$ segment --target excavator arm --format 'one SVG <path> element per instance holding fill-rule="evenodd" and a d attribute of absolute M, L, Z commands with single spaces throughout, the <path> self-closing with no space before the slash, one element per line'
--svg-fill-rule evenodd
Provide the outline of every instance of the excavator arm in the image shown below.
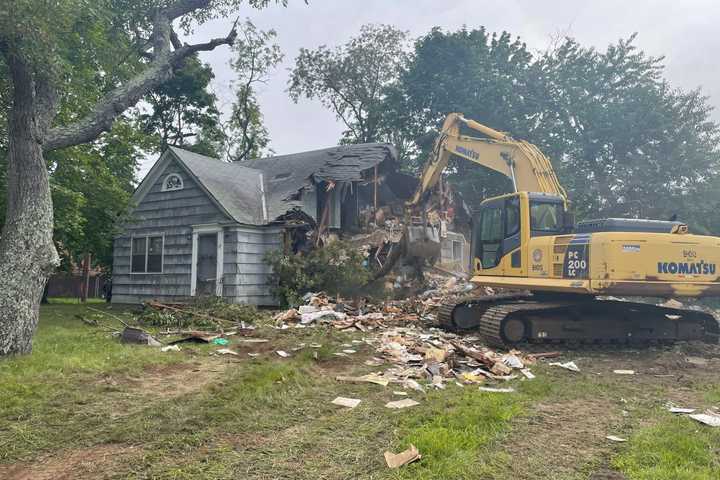
<path fill-rule="evenodd" d="M 534 145 L 521 140 L 516 140 L 508 135 L 474 121 L 464 118 L 460 113 L 451 113 L 447 117 L 435 142 L 430 159 L 423 170 L 418 187 L 407 206 L 414 207 L 421 203 L 425 194 L 437 184 L 452 155 L 456 156 L 498 172 L 511 179 L 515 191 L 527 191 L 554 194 L 567 198 L 566 192 L 560 184 L 549 159 Z M 482 134 L 487 138 L 460 135 L 460 130 L 462 124 Z"/>

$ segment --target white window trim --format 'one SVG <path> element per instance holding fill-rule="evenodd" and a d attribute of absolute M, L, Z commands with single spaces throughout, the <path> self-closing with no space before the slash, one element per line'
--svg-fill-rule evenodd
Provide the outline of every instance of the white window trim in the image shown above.
<path fill-rule="evenodd" d="M 198 250 L 198 238 L 200 234 L 206 234 L 217 233 L 216 272 L 216 284 L 215 295 L 219 297 L 223 297 L 224 271 L 224 230 L 222 226 L 218 224 L 206 224 L 193 226 L 192 241 L 191 275 L 190 284 L 190 296 L 196 296 L 197 292 L 197 272 Z"/>
<path fill-rule="evenodd" d="M 179 174 L 175 173 L 171 173 L 164 177 L 162 184 L 161 190 L 162 192 L 171 191 L 175 191 L 182 190 L 184 187 L 184 182 L 182 178 Z M 172 177 L 177 177 L 180 182 L 180 186 L 176 188 L 167 188 L 167 181 Z"/>
<path fill-rule="evenodd" d="M 159 275 L 164 273 L 164 257 L 165 235 L 164 233 L 153 233 L 155 234 L 132 235 L 130 239 L 130 275 Z M 147 272 L 148 255 L 149 247 L 149 238 L 154 237 L 162 237 L 161 258 L 161 270 L 158 272 Z M 133 260 L 133 246 L 135 238 L 145 238 L 145 272 L 134 272 L 132 268 Z"/>

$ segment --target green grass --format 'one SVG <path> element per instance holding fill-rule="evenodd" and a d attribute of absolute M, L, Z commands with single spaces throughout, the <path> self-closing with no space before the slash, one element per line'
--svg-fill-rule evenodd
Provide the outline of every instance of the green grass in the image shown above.
<path fill-rule="evenodd" d="M 295 479 L 339 478 L 406 479 L 495 479 L 532 478 L 515 476 L 513 439 L 522 438 L 528 418 L 533 419 L 539 402 L 557 406 L 599 399 L 629 413 L 612 426 L 613 432 L 629 436 L 630 442 L 613 447 L 606 456 L 580 459 L 553 479 L 586 478 L 601 465 L 611 465 L 633 479 L 719 479 L 718 453 L 720 432 L 685 418 L 671 417 L 660 409 L 667 388 L 659 384 L 638 384 L 631 379 L 591 373 L 573 374 L 553 367 L 535 366 L 536 380 L 511 382 L 518 392 L 508 394 L 479 392 L 476 386 L 458 387 L 451 382 L 444 391 L 409 392 L 421 405 L 403 410 L 389 410 L 383 404 L 399 398 L 391 393 L 400 387 L 336 382 L 335 375 L 358 375 L 379 369 L 362 365 L 373 349 L 363 344 L 352 347 L 360 351 L 351 359 L 332 355 L 363 335 L 321 329 L 277 330 L 262 325 L 256 335 L 272 340 L 260 358 L 208 356 L 218 347 L 186 344 L 180 353 L 162 353 L 156 348 L 124 345 L 101 329 L 88 326 L 76 316 L 106 318 L 84 305 L 54 304 L 43 306 L 33 355 L 0 360 L 0 477 L 3 463 L 32 462 L 40 456 L 101 445 L 134 446 L 134 453 L 106 466 L 111 478 L 201 479 L 260 478 Z M 411 444 L 418 446 L 423 460 L 396 470 L 386 469 L 383 451 L 401 452 Z M 720 397 L 718 385 L 697 384 L 697 397 L 716 403 Z M 360 398 L 362 402 L 355 410 L 344 409 L 329 403 L 337 396 Z M 552 450 L 527 452 L 535 462 L 553 458 Z M 322 348 L 291 351 L 301 343 L 322 343 Z M 272 352 L 280 348 L 293 353 L 290 359 L 281 359 Z M 539 478 L 550 478 L 547 468 Z"/>
<path fill-rule="evenodd" d="M 636 480 L 714 480 L 720 478 L 720 430 L 699 424 L 687 417 L 663 415 L 654 425 L 641 429 L 631 436 L 626 449 L 612 460 L 613 465 L 626 474 L 629 479 Z"/>

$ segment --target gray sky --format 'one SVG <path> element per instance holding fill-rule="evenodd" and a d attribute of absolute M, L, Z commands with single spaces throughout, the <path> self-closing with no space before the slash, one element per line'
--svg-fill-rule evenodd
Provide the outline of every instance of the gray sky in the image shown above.
<path fill-rule="evenodd" d="M 286 60 L 272 73 L 271 81 L 259 91 L 261 106 L 271 137 L 271 148 L 279 155 L 335 145 L 343 128 L 331 113 L 315 101 L 292 102 L 286 92 L 289 71 L 300 47 L 313 48 L 323 44 L 330 46 L 341 44 L 358 33 L 360 26 L 367 23 L 387 23 L 410 32 L 411 37 L 421 36 L 434 26 L 454 30 L 466 24 L 469 28 L 484 26 L 491 32 L 506 30 L 521 37 L 531 50 L 545 50 L 554 37 L 568 35 L 576 38 L 582 45 L 603 48 L 638 31 L 635 44 L 651 55 L 665 55 L 666 76 L 674 86 L 689 90 L 700 86 L 715 106 L 720 95 L 720 63 L 717 58 L 720 47 L 720 37 L 717 31 L 720 24 L 720 4 L 712 0 L 660 1 L 626 0 L 444 0 L 310 0 L 307 6 L 300 0 L 289 0 L 289 7 L 273 6 L 261 11 L 247 8 L 240 13 L 241 18 L 248 17 L 262 30 L 275 29 Z M 227 110 L 231 104 L 230 86 L 233 76 L 228 64 L 231 54 L 229 47 L 222 47 L 202 55 L 202 60 L 211 64 L 216 76 L 213 87 L 220 98 L 220 104 Z M 208 38 L 227 35 L 233 19 L 215 20 L 197 28 L 189 41 L 202 41 Z M 150 167 L 153 159 L 141 168 L 141 179 Z M 720 111 L 716 111 L 713 118 L 720 121 Z"/>

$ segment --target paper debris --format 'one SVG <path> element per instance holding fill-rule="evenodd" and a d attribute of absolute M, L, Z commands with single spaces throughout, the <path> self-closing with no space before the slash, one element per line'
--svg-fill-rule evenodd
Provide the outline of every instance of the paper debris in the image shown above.
<path fill-rule="evenodd" d="M 482 386 L 478 388 L 481 391 L 495 393 L 511 393 L 516 391 L 510 387 L 506 388 L 484 387 Z"/>
<path fill-rule="evenodd" d="M 696 409 L 692 408 L 686 408 L 670 406 L 669 408 L 668 406 L 668 411 L 672 413 L 683 414 L 688 414 L 692 413 L 696 411 Z"/>
<path fill-rule="evenodd" d="M 357 399 L 342 397 L 336 397 L 331 403 L 336 405 L 345 407 L 350 408 L 354 408 L 361 403 L 361 399 Z"/>
<path fill-rule="evenodd" d="M 248 356 L 252 357 L 254 357 L 252 358 L 257 357 L 261 355 L 258 353 L 248 352 Z"/>
<path fill-rule="evenodd" d="M 617 443 L 623 442 L 627 442 L 627 439 L 620 437 L 612 435 L 609 435 L 605 437 L 605 438 L 613 442 L 619 442 Z"/>
<path fill-rule="evenodd" d="M 178 352 L 180 351 L 180 347 L 177 345 L 169 345 L 161 348 L 162 353 L 163 352 L 174 351 Z"/>
<path fill-rule="evenodd" d="M 357 353 L 357 351 L 352 349 L 344 349 L 343 352 L 347 354 L 352 354 Z"/>
<path fill-rule="evenodd" d="M 580 371 L 579 367 L 572 361 L 571 361 L 563 363 L 559 362 L 552 362 L 548 363 L 548 365 L 553 366 L 558 366 L 565 369 L 576 372 L 580 372 Z"/>
<path fill-rule="evenodd" d="M 699 422 L 707 425 L 713 427 L 720 427 L 720 415 L 719 415 L 708 410 L 704 413 L 700 414 L 693 414 L 687 415 L 691 418 Z"/>
<path fill-rule="evenodd" d="M 368 374 L 361 376 L 357 377 L 349 376 L 337 376 L 336 380 L 341 382 L 356 383 L 372 383 L 384 386 L 387 386 L 389 383 L 389 379 L 376 374 Z"/>
<path fill-rule="evenodd" d="M 613 370 L 613 373 L 621 375 L 635 375 L 635 371 L 633 370 L 625 370 L 619 369 L 621 370 Z"/>
<path fill-rule="evenodd" d="M 520 372 L 528 379 L 532 379 L 536 378 L 536 377 L 529 369 L 525 368 L 523 369 L 521 369 Z"/>
<path fill-rule="evenodd" d="M 240 354 L 230 349 L 224 348 L 223 349 L 219 349 L 215 352 L 218 354 L 223 355 L 232 355 L 237 356 Z"/>
<path fill-rule="evenodd" d="M 501 361 L 507 366 L 516 369 L 523 369 L 524 365 L 520 358 L 515 355 L 511 354 L 507 354 L 502 357 Z"/>
<path fill-rule="evenodd" d="M 401 400 L 393 401 L 386 403 L 385 407 L 393 409 L 401 409 L 419 405 L 419 402 L 412 399 L 407 398 Z"/>
<path fill-rule="evenodd" d="M 399 396 L 407 396 L 408 394 L 407 392 L 403 391 L 393 391 L 393 394 Z"/>
<path fill-rule="evenodd" d="M 410 448 L 400 453 L 396 454 L 386 451 L 384 454 L 385 461 L 389 468 L 394 469 L 408 464 L 417 460 L 421 459 L 421 455 L 415 446 L 411 444 Z"/>
<path fill-rule="evenodd" d="M 411 379 L 407 379 L 403 381 L 403 386 L 404 388 L 408 388 L 422 393 L 426 393 L 423 387 L 416 381 Z"/>
<path fill-rule="evenodd" d="M 282 350 L 278 350 L 277 352 L 276 350 L 276 354 L 283 358 L 287 358 L 291 355 L 286 352 Z"/>

